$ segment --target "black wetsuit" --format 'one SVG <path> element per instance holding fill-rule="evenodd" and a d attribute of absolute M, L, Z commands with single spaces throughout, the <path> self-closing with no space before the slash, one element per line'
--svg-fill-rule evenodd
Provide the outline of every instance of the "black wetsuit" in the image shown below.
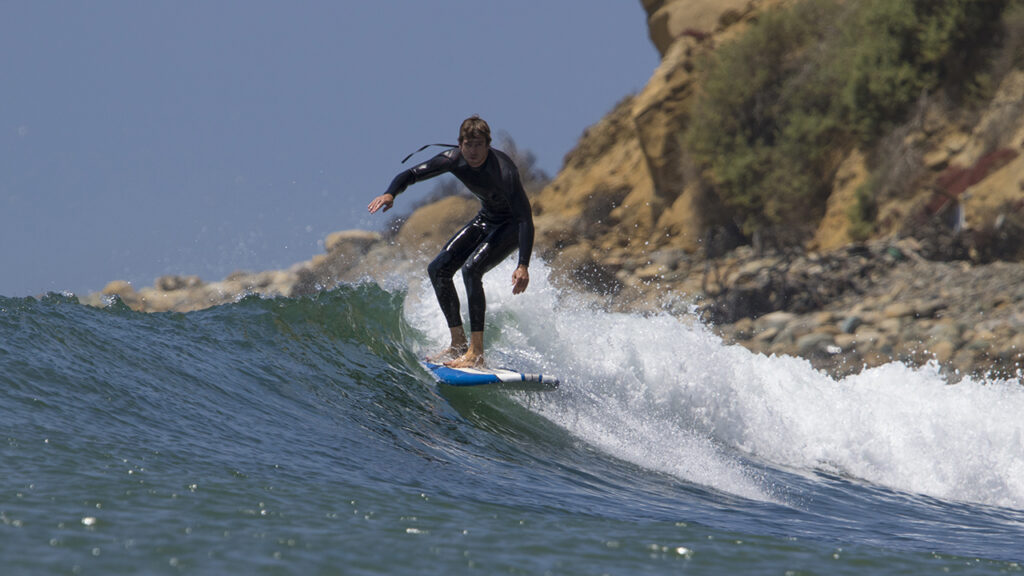
<path fill-rule="evenodd" d="M 470 325 L 473 332 L 483 331 L 486 303 L 482 281 L 483 275 L 507 257 L 519 246 L 519 265 L 529 266 L 534 237 L 534 230 L 530 203 L 522 186 L 518 170 L 507 154 L 491 148 L 483 165 L 473 169 L 466 161 L 457 147 L 445 151 L 429 160 L 399 174 L 393 180 L 386 193 L 396 196 L 412 184 L 445 173 L 453 173 L 481 202 L 482 208 L 475 218 L 452 237 L 428 267 L 428 272 L 441 308 L 450 328 L 462 325 L 459 300 L 452 278 L 461 266 L 469 303 Z"/>

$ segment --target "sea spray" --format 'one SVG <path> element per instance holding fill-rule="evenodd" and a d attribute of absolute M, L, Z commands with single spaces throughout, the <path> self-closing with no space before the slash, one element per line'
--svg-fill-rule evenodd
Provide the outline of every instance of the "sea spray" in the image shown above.
<path fill-rule="evenodd" d="M 523 295 L 513 296 L 504 278 L 511 278 L 512 266 L 507 262 L 484 277 L 488 298 L 488 317 L 501 318 L 493 336 L 488 333 L 488 358 L 526 363 L 522 368 L 555 374 L 564 380 L 561 392 L 530 401 L 530 407 L 581 439 L 619 459 L 717 490 L 756 500 L 770 501 L 774 498 L 757 478 L 757 473 L 721 449 L 716 440 L 691 424 L 677 408 L 688 403 L 675 397 L 686 390 L 673 385 L 691 356 L 679 353 L 680 349 L 713 348 L 719 341 L 698 323 L 688 325 L 667 315 L 646 316 L 604 312 L 582 304 L 550 285 L 544 264 L 534 265 L 530 288 Z M 440 343 L 448 336 L 439 315 L 418 308 L 409 312 L 411 322 Z"/>
<path fill-rule="evenodd" d="M 895 362 L 838 380 L 793 357 L 769 357 L 724 343 L 694 318 L 607 312 L 580 305 L 550 285 L 544 264 L 534 266 L 530 290 L 518 297 L 510 294 L 511 263 L 504 264 L 486 276 L 489 318 L 500 318 L 489 335 L 490 357 L 508 358 L 563 377 L 562 391 L 530 406 L 576 436 L 621 459 L 718 490 L 757 500 L 775 500 L 778 487 L 763 484 L 758 471 L 744 457 L 809 474 L 820 472 L 837 474 L 895 490 L 951 500 L 1024 509 L 1024 446 L 1020 416 L 1024 411 L 1024 389 L 1018 381 L 990 381 L 967 378 L 950 385 L 933 364 L 915 368 Z M 407 311 L 413 324 L 441 343 L 447 335 L 439 316 L 428 308 Z"/>

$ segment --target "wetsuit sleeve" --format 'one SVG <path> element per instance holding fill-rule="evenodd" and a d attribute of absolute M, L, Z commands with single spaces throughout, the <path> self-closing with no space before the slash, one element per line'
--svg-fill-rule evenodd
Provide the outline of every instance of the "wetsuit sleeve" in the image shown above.
<path fill-rule="evenodd" d="M 395 176 L 385 193 L 396 196 L 414 183 L 429 179 L 444 173 L 449 172 L 454 164 L 454 156 L 451 150 L 440 153 L 429 160 L 404 171 Z"/>
<path fill-rule="evenodd" d="M 510 171 L 511 185 L 511 196 L 510 202 L 513 214 L 519 223 L 519 255 L 518 264 L 529 267 L 534 239 L 534 226 L 532 216 L 532 209 L 524 189 L 517 169 L 513 167 Z"/>

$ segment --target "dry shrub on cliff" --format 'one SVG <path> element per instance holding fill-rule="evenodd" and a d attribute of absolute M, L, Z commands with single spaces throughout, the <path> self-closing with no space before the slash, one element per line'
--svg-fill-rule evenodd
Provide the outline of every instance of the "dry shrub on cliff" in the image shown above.
<path fill-rule="evenodd" d="M 767 11 L 739 40 L 719 48 L 705 65 L 704 93 L 694 111 L 686 137 L 687 145 L 709 173 L 722 199 L 748 234 L 770 234 L 783 243 L 798 242 L 813 230 L 823 213 L 837 163 L 852 146 L 870 147 L 905 119 L 922 93 L 943 90 L 955 98 L 968 94 L 999 36 L 1000 18 L 1010 0 L 967 2 L 951 0 L 805 0 L 785 9 Z"/>
<path fill-rule="evenodd" d="M 841 53 L 847 57 L 837 62 L 850 70 L 842 83 L 842 112 L 863 143 L 871 144 L 888 129 L 901 123 L 922 93 L 941 89 L 956 100 L 970 95 L 983 77 L 984 62 L 991 58 L 1001 27 L 1001 18 L 1010 0 L 987 0 L 983 2 L 965 2 L 958 0 L 861 0 L 854 17 L 845 29 L 850 47 Z"/>
<path fill-rule="evenodd" d="M 835 21 L 840 8 L 835 2 L 819 0 L 803 2 L 791 10 L 772 10 L 762 15 L 749 32 L 733 43 L 719 48 L 713 59 L 705 62 L 704 94 L 695 109 L 685 141 L 699 163 L 709 169 L 719 195 L 748 235 L 776 229 L 784 222 L 812 224 L 819 216 L 827 190 L 819 174 L 830 157 L 829 148 L 837 127 L 832 116 L 832 83 L 821 76 L 829 70 L 820 64 L 823 49 L 827 49 L 829 30 L 820 23 Z"/>

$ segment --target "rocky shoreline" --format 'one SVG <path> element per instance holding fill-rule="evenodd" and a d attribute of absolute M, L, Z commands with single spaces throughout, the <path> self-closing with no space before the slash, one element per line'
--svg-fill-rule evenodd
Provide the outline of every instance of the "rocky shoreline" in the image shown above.
<path fill-rule="evenodd" d="M 1024 265 L 1016 263 L 973 264 L 967 261 L 940 262 L 923 258 L 918 241 L 908 239 L 855 244 L 824 254 L 758 255 L 747 246 L 712 261 L 693 262 L 664 255 L 624 262 L 619 270 L 592 271 L 606 282 L 583 291 L 595 304 L 611 310 L 639 313 L 667 313 L 690 318 L 699 317 L 727 342 L 741 345 L 756 353 L 800 357 L 837 378 L 897 360 L 917 367 L 934 361 L 953 382 L 966 375 L 1019 378 L 1024 356 Z M 267 297 L 294 297 L 312 294 L 342 283 L 370 279 L 381 282 L 396 274 L 406 274 L 423 266 L 422 250 L 405 248 L 370 231 L 343 231 L 329 237 L 327 253 L 286 270 L 233 274 L 222 281 L 207 283 L 194 276 L 169 276 L 158 279 L 153 286 L 136 290 L 125 282 L 112 282 L 102 293 L 90 295 L 83 300 L 91 305 L 107 305 L 116 297 L 133 309 L 148 312 L 186 312 L 235 301 L 252 293 Z M 552 280 L 565 290 L 581 291 L 574 270 L 552 268 Z"/>
<path fill-rule="evenodd" d="M 631 271 L 621 270 L 615 274 L 622 286 L 617 293 L 603 296 L 603 304 L 625 311 L 668 312 L 678 315 L 697 315 L 728 343 L 739 344 L 756 353 L 806 358 L 815 367 L 839 378 L 896 360 L 917 367 L 933 362 L 954 382 L 965 376 L 1020 379 L 1024 356 L 1024 264 L 1013 262 L 973 263 L 967 260 L 937 261 L 922 257 L 922 245 L 913 238 L 850 245 L 824 254 L 757 255 L 747 246 L 718 259 L 692 263 L 659 264 L 657 257 Z"/>
<path fill-rule="evenodd" d="M 835 297 L 810 307 L 797 303 L 795 310 L 783 308 L 754 318 L 744 317 L 730 323 L 715 325 L 724 339 L 764 354 L 784 354 L 806 358 L 815 366 L 839 377 L 895 360 L 918 366 L 934 361 L 954 381 L 965 375 L 1021 379 L 1024 345 L 1024 264 L 999 262 L 978 265 L 965 261 L 941 262 L 922 259 L 916 241 L 906 241 L 846 247 L 845 258 L 802 258 L 788 266 L 789 289 L 811 294 L 827 286 L 844 288 Z"/>

